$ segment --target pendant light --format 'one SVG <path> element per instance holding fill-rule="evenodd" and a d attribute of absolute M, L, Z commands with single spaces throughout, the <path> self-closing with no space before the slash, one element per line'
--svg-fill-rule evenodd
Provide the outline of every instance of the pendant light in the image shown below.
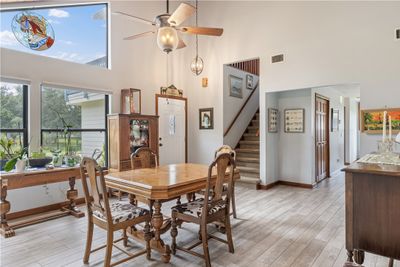
<path fill-rule="evenodd" d="M 191 65 L 190 67 L 192 72 L 197 76 L 201 74 L 203 70 L 204 66 L 204 64 L 202 58 L 198 56 L 198 36 L 196 33 L 196 56 L 191 63 Z M 198 27 L 198 0 L 196 0 L 196 27 Z"/>

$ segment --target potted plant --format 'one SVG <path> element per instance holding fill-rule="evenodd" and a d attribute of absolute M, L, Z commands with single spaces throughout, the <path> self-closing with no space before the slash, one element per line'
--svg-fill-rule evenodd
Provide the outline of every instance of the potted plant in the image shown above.
<path fill-rule="evenodd" d="M 15 141 L 12 139 L 1 138 L 0 142 L 0 146 L 1 146 L 3 150 L 0 154 L 1 157 L 3 161 L 7 159 L 7 161 L 3 167 L 4 170 L 8 172 L 14 169 L 15 166 L 17 172 L 21 172 L 25 170 L 26 164 L 26 160 L 28 149 L 27 147 L 22 147 L 22 144 L 19 150 L 15 151 L 13 149 L 14 144 L 15 146 Z"/>

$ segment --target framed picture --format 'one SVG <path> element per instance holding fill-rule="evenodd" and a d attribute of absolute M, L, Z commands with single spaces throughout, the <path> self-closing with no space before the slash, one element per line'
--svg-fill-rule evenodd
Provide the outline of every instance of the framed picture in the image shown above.
<path fill-rule="evenodd" d="M 213 129 L 213 108 L 202 108 L 204 109 L 199 109 L 199 129 Z"/>
<path fill-rule="evenodd" d="M 287 133 L 304 133 L 304 126 L 305 128 L 304 122 L 305 110 L 301 108 L 297 108 L 299 109 L 285 109 L 284 112 L 284 131 Z"/>
<path fill-rule="evenodd" d="M 338 131 L 339 131 L 339 126 L 340 122 L 339 117 L 339 110 L 337 109 L 333 109 L 332 107 L 331 112 L 331 132 Z"/>
<path fill-rule="evenodd" d="M 246 75 L 246 88 L 252 90 L 254 88 L 253 83 L 253 76 L 251 75 Z"/>
<path fill-rule="evenodd" d="M 272 108 L 268 108 L 268 132 L 273 133 L 277 133 L 278 131 L 278 111 L 279 113 L 278 109 Z"/>
<path fill-rule="evenodd" d="M 382 134 L 383 128 L 383 117 L 384 111 L 387 111 L 387 123 L 389 123 L 388 117 L 391 116 L 392 122 L 392 133 L 400 133 L 400 108 L 393 108 L 392 109 L 388 109 L 366 110 L 361 110 L 361 131 L 370 134 Z"/>
<path fill-rule="evenodd" d="M 230 96 L 239 98 L 243 98 L 243 94 L 242 90 L 243 86 L 243 79 L 232 75 L 230 75 L 229 78 L 229 82 Z"/>

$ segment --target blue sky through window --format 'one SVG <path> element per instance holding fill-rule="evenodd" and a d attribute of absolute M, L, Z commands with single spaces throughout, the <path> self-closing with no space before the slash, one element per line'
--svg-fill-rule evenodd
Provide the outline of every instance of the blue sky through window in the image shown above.
<path fill-rule="evenodd" d="M 55 42 L 49 49 L 42 51 L 38 51 L 27 48 L 17 41 L 13 33 L 11 25 L 14 16 L 23 10 L 1 11 L 0 16 L 0 46 L 24 52 L 85 64 L 91 61 L 107 56 L 107 27 L 106 4 L 96 4 L 94 5 L 71 6 L 46 8 L 40 9 L 32 9 L 31 11 L 42 16 L 52 25 L 55 35 Z"/>

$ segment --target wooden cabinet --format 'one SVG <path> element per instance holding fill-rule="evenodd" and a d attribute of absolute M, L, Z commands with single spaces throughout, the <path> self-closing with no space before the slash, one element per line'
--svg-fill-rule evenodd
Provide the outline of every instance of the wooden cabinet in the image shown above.
<path fill-rule="evenodd" d="M 395 259 L 400 260 L 400 166 L 379 164 L 371 164 L 355 163 L 345 169 L 346 175 L 346 188 L 345 192 L 346 206 L 346 246 L 348 257 L 348 262 L 353 262 L 354 255 L 354 261 L 358 264 L 363 264 L 364 260 L 364 252 L 368 252 Z"/>
<path fill-rule="evenodd" d="M 158 145 L 159 147 L 158 138 L 158 116 L 131 114 L 112 114 L 108 116 L 108 164 L 110 172 L 117 171 L 123 171 L 131 169 L 130 155 L 140 147 L 146 146 L 153 150 L 158 156 Z"/>

